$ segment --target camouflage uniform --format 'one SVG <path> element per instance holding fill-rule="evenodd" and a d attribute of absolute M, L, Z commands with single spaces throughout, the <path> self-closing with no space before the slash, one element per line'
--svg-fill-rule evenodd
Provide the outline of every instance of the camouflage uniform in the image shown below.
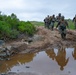
<path fill-rule="evenodd" d="M 60 12 L 56 18 L 56 21 L 59 22 L 60 22 L 60 21 L 62 17 Z"/>
<path fill-rule="evenodd" d="M 75 26 L 75 30 L 76 28 L 76 14 L 75 17 L 74 16 L 73 20 Z"/>
<path fill-rule="evenodd" d="M 57 25 L 56 28 L 58 27 L 59 31 L 61 33 L 61 29 L 59 25 L 61 21 L 62 16 L 61 16 L 61 13 L 58 14 L 58 16 L 56 17 L 56 22 L 58 22 L 58 24 Z M 58 26 L 59 26 L 59 27 Z"/>
<path fill-rule="evenodd" d="M 56 27 L 57 28 L 58 27 L 60 34 L 64 33 L 66 37 L 66 26 L 69 28 L 67 21 L 64 20 L 64 16 L 62 16 L 61 21 L 59 21 Z"/>
<path fill-rule="evenodd" d="M 52 17 L 51 15 L 50 22 L 50 26 L 51 30 L 53 30 L 55 21 L 55 15 L 53 15 Z"/>
<path fill-rule="evenodd" d="M 49 19 L 49 15 L 44 19 L 45 27 L 46 28 L 50 29 L 49 28 L 50 23 L 48 22 L 50 22 Z"/>

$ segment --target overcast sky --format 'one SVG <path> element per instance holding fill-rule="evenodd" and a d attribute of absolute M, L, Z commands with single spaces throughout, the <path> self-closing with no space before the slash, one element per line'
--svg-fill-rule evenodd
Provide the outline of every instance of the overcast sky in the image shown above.
<path fill-rule="evenodd" d="M 75 16 L 76 12 L 76 0 L 0 0 L 0 12 L 1 10 L 3 14 L 10 15 L 11 13 L 15 13 L 20 20 L 22 20 L 27 21 L 27 20 L 31 21 L 35 20 L 33 21 L 43 21 L 43 20 L 47 15 L 51 15 L 50 16 L 54 14 L 57 16 L 59 12 L 60 13 L 66 17 L 64 18 L 71 18 L 71 19 Z"/>

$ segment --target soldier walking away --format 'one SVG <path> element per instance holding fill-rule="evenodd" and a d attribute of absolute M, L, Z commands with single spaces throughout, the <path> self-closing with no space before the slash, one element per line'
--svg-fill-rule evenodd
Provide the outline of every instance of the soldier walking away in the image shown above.
<path fill-rule="evenodd" d="M 76 28 L 76 14 L 75 17 L 74 16 L 73 20 L 75 26 L 75 30 Z"/>

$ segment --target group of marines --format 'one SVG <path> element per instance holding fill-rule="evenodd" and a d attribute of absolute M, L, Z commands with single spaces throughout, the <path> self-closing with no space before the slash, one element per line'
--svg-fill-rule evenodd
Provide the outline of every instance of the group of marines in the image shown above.
<path fill-rule="evenodd" d="M 68 26 L 68 25 L 67 21 L 64 20 L 64 16 L 61 15 L 61 13 L 59 13 L 58 16 L 55 17 L 55 15 L 49 16 L 49 15 L 44 19 L 45 27 L 46 28 L 53 30 L 54 26 L 54 23 L 57 22 L 58 22 L 56 28 L 62 24 L 66 25 L 64 26 Z"/>
<path fill-rule="evenodd" d="M 66 21 L 64 16 L 61 15 L 61 13 L 59 13 L 58 16 L 55 17 L 55 15 L 49 16 L 49 15 L 44 19 L 45 27 L 46 28 L 53 30 L 54 29 L 54 25 L 56 21 L 57 23 L 56 28 L 58 28 L 58 29 L 61 34 L 64 30 L 65 36 L 66 34 L 66 27 L 69 28 L 68 22 Z M 76 28 L 76 14 L 74 18 L 73 19 L 74 24 L 75 22 L 75 30 Z"/>

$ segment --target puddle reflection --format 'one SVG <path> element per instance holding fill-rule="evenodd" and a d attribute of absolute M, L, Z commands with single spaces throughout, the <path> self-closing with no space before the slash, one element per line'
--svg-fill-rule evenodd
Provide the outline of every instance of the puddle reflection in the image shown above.
<path fill-rule="evenodd" d="M 51 60 L 55 60 L 60 67 L 60 70 L 64 70 L 64 66 L 66 66 L 69 60 L 69 56 L 67 59 L 66 56 L 66 52 L 65 48 L 60 48 L 62 49 L 58 49 L 57 55 L 54 50 L 55 49 L 47 50 L 46 52 L 49 57 L 53 59 Z"/>
<path fill-rule="evenodd" d="M 11 70 L 12 67 L 16 66 L 27 63 L 33 61 L 34 56 L 35 58 L 35 53 L 30 53 L 32 54 L 29 53 L 25 54 L 18 54 L 10 58 L 12 59 L 8 61 L 0 61 L 0 73 L 6 72 Z"/>
<path fill-rule="evenodd" d="M 60 70 L 63 70 L 64 68 L 64 66 L 66 66 L 69 60 L 69 56 L 67 59 L 66 56 L 66 52 L 64 48 L 60 49 L 59 48 L 56 58 L 55 56 L 56 61 L 60 67 Z"/>
<path fill-rule="evenodd" d="M 74 48 L 68 48 L 64 49 L 66 48 L 56 49 L 50 49 L 46 51 L 44 51 L 37 53 L 20 54 L 14 55 L 16 56 L 11 57 L 11 60 L 7 61 L 0 61 L 0 73 L 9 72 L 18 72 L 16 71 L 22 72 L 33 71 L 45 73 L 47 74 L 47 73 L 51 74 L 49 73 L 56 73 L 58 75 L 62 74 L 66 74 L 69 75 L 69 73 L 71 73 L 70 75 L 75 75 L 76 73 L 75 74 L 76 70 L 75 72 L 76 66 L 76 60 L 75 62 L 76 58 L 76 47 Z M 29 67 L 28 69 L 26 68 Z"/>
<path fill-rule="evenodd" d="M 49 57 L 50 59 L 51 57 L 53 61 L 54 60 L 56 56 L 54 49 L 50 49 L 46 51 L 45 51 Z"/>
<path fill-rule="evenodd" d="M 74 47 L 74 51 L 72 51 L 72 55 L 75 61 L 76 59 L 76 47 Z"/>

